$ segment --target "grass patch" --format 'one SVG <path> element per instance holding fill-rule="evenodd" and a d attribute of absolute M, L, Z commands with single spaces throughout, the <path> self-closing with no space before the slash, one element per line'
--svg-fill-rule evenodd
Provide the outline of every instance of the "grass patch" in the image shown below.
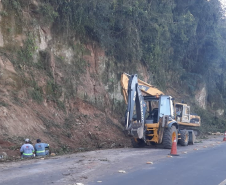
<path fill-rule="evenodd" d="M 0 106 L 8 107 L 7 106 L 9 105 L 3 101 L 4 102 L 0 101 Z"/>

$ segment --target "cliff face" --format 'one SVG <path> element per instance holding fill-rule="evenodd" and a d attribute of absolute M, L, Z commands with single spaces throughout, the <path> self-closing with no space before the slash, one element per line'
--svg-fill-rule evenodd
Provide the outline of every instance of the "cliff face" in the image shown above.
<path fill-rule="evenodd" d="M 6 141 L 10 142 L 13 149 L 17 149 L 23 142 L 24 138 L 30 138 L 34 143 L 37 137 L 51 144 L 53 150 L 60 152 L 87 150 L 97 148 L 130 146 L 129 139 L 124 137 L 123 128 L 119 121 L 121 118 L 118 113 L 125 112 L 125 107 L 121 93 L 120 81 L 120 66 L 116 66 L 114 62 L 105 56 L 105 52 L 96 44 L 91 42 L 86 44 L 81 44 L 79 40 L 74 37 L 69 41 L 64 40 L 64 35 L 53 35 L 51 31 L 51 25 L 46 26 L 40 22 L 34 17 L 29 8 L 37 8 L 40 2 L 34 1 L 29 1 L 28 7 L 24 6 L 19 13 L 14 10 L 6 9 L 0 1 L 0 23 L 1 27 L 0 34 L 0 129 L 0 143 L 2 147 Z M 141 66 L 140 72 L 145 73 Z"/>

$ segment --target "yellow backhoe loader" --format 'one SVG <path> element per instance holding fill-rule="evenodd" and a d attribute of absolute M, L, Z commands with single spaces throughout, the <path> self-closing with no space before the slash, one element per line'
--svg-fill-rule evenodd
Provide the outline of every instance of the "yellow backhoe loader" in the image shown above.
<path fill-rule="evenodd" d="M 194 144 L 195 138 L 195 134 L 198 134 L 198 129 L 197 129 L 200 125 L 200 121 L 201 121 L 199 116 L 190 114 L 190 108 L 187 104 L 181 103 L 175 103 L 173 97 L 166 95 L 155 87 L 139 79 L 135 73 L 135 75 L 131 75 L 124 73 L 121 76 L 121 83 L 124 99 L 127 105 L 127 109 L 125 115 L 125 129 L 130 137 L 132 135 L 132 143 L 134 147 L 140 147 L 151 144 L 163 144 L 164 148 L 171 148 L 174 138 L 183 146 L 187 146 L 189 144 Z"/>

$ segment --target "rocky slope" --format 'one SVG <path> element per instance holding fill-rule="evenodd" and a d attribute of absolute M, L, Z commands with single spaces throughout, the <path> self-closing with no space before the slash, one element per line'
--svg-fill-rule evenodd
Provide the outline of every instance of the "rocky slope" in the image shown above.
<path fill-rule="evenodd" d="M 123 132 L 123 128 L 119 122 L 120 118 L 117 113 L 123 111 L 124 105 L 120 89 L 119 77 L 120 72 L 115 70 L 114 64 L 110 59 L 106 57 L 104 52 L 97 44 L 93 43 L 84 45 L 74 38 L 69 42 L 64 41 L 63 35 L 53 35 L 51 32 L 51 25 L 47 26 L 41 23 L 32 24 L 37 19 L 28 8 L 37 8 L 39 5 L 37 1 L 29 1 L 28 7 L 24 5 L 17 18 L 18 13 L 16 10 L 6 9 L 0 1 L 0 9 L 1 13 L 0 22 L 1 27 L 0 34 L 0 129 L 0 150 L 12 155 L 19 155 L 18 149 L 27 137 L 34 143 L 37 138 L 41 138 L 45 142 L 50 143 L 52 150 L 58 153 L 63 153 L 71 151 L 79 151 L 92 150 L 98 148 L 125 147 L 130 145 L 129 139 L 124 136 Z"/>
<path fill-rule="evenodd" d="M 116 59 L 106 54 L 106 50 L 97 42 L 89 38 L 84 42 L 76 34 L 70 34 L 71 30 L 67 30 L 63 32 L 57 32 L 54 18 L 59 16 L 52 6 L 46 1 L 38 0 L 1 0 L 0 5 L 0 122 L 0 151 L 5 152 L 9 155 L 19 155 L 19 149 L 25 138 L 30 138 L 34 144 L 37 138 L 41 138 L 45 142 L 50 143 L 52 150 L 57 153 L 65 153 L 73 151 L 83 151 L 101 148 L 124 147 L 130 146 L 130 139 L 126 137 L 123 132 L 123 127 L 120 122 L 125 110 L 125 106 L 121 92 L 120 81 L 120 74 L 123 72 L 132 73 L 137 72 L 140 78 L 149 83 L 153 84 L 154 75 L 148 70 L 145 62 L 125 63 L 114 62 Z M 206 83 L 202 83 L 195 93 L 195 98 L 201 108 L 206 108 L 207 96 Z M 174 90 L 170 84 L 166 92 L 182 100 L 183 98 L 178 89 Z M 223 114 L 223 110 L 219 110 L 219 114 Z"/>

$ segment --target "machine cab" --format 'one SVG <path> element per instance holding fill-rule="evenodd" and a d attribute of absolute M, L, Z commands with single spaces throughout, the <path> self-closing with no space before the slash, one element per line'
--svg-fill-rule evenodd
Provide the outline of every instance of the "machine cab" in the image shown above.
<path fill-rule="evenodd" d="M 170 96 L 168 96 L 164 95 L 160 97 L 159 106 L 159 117 L 168 116 L 172 118 L 174 118 L 173 100 L 174 99 Z"/>
<path fill-rule="evenodd" d="M 163 95 L 158 97 L 150 96 L 144 96 L 144 100 L 146 101 L 147 107 L 146 115 L 145 117 L 146 119 L 145 123 L 158 123 L 160 118 L 167 115 L 168 116 L 173 118 L 174 113 L 172 97 L 171 96 L 167 96 Z"/>
<path fill-rule="evenodd" d="M 188 104 L 176 103 L 176 107 L 175 105 L 176 111 L 176 119 L 178 122 L 182 122 L 189 123 L 190 121 L 190 106 L 186 105 Z"/>

